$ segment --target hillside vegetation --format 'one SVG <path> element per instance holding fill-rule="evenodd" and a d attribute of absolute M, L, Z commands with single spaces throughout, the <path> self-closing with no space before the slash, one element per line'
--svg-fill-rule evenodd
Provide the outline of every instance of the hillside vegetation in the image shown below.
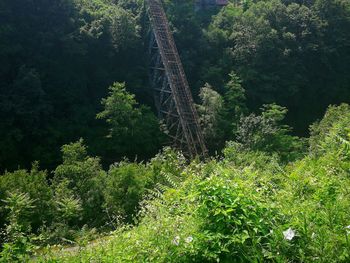
<path fill-rule="evenodd" d="M 8 222 L 6 226 L 7 241 L 1 254 L 3 262 L 19 259 L 40 262 L 266 262 L 348 262 L 350 258 L 350 216 L 348 212 L 350 208 L 350 106 L 344 104 L 338 107 L 330 107 L 322 121 L 313 125 L 307 152 L 299 152 L 299 159 L 287 164 L 283 161 L 286 152 L 258 150 L 237 142 L 229 142 L 224 150 L 224 157 L 219 159 L 214 158 L 205 162 L 194 161 L 187 163 L 182 155 L 167 149 L 145 164 L 125 161 L 112 166 L 107 173 L 102 170 L 97 158 L 88 157 L 81 141 L 63 147 L 63 164 L 57 167 L 51 186 L 45 182 L 45 172 L 40 172 L 35 164 L 30 172 L 20 171 L 1 177 L 1 192 L 9 193 L 5 200 Z M 275 133 L 274 137 L 256 137 L 260 134 L 253 134 L 249 139 L 267 146 L 291 143 L 295 144 L 290 135 Z M 110 236 L 92 244 L 87 242 L 97 236 L 90 226 L 102 225 L 106 222 L 116 229 Z M 34 245 L 64 241 L 75 245 L 74 249 L 47 246 L 43 251 Z M 29 230 L 38 231 L 39 235 L 30 234 Z M 270 129 L 281 129 L 277 124 Z"/>
<path fill-rule="evenodd" d="M 209 154 L 207 158 L 189 160 L 179 151 L 165 146 L 171 143 L 157 117 L 148 80 L 148 23 L 143 0 L 5 0 L 0 2 L 0 189 L 0 262 L 284 262 L 350 262 L 350 63 L 350 2 L 346 0 L 262 0 L 232 1 L 225 7 L 194 11 L 192 0 L 163 1 L 192 91 Z"/>

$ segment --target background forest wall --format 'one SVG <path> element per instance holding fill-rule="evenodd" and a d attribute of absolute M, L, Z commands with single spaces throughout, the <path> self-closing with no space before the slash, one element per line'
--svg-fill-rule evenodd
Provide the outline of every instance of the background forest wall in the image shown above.
<path fill-rule="evenodd" d="M 84 137 L 92 154 L 101 156 L 106 165 L 126 156 L 142 159 L 152 156 L 160 148 L 161 142 L 143 142 L 141 137 L 132 139 L 141 141 L 132 150 L 125 144 L 113 142 L 106 138 L 108 127 L 103 121 L 96 120 L 95 116 L 102 108 L 100 101 L 107 94 L 109 86 L 116 81 L 126 82 L 129 91 L 136 94 L 136 99 L 142 104 L 152 105 L 153 101 L 148 87 L 146 42 L 145 33 L 148 25 L 144 16 L 142 1 L 106 1 L 68 0 L 36 1 L 5 0 L 0 2 L 0 120 L 0 170 L 30 167 L 32 161 L 39 159 L 42 167 L 51 169 L 59 163 L 60 146 Z M 310 124 L 321 116 L 328 105 L 350 101 L 350 5 L 348 0 L 326 0 L 296 1 L 286 0 L 252 1 L 233 1 L 226 7 L 195 12 L 192 0 L 166 1 L 165 4 L 178 47 L 194 94 L 198 94 L 206 82 L 221 96 L 225 96 L 231 73 L 235 73 L 245 92 L 246 101 L 249 111 L 257 111 L 263 104 L 275 102 L 290 109 L 286 120 L 299 135 L 306 135 Z M 222 144 L 233 137 L 232 124 L 225 127 L 225 136 L 221 137 Z M 225 115 L 228 123 L 237 121 L 233 116 Z M 152 146 L 144 150 L 145 143 Z"/>

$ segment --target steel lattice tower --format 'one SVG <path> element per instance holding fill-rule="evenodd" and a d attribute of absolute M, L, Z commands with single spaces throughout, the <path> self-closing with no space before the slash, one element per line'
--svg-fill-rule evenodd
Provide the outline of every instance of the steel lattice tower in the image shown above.
<path fill-rule="evenodd" d="M 158 111 L 159 118 L 164 122 L 168 134 L 172 139 L 175 146 L 192 157 L 201 156 L 205 156 L 207 152 L 199 122 L 198 114 L 196 110 L 188 83 L 168 22 L 161 0 L 146 0 L 147 9 L 152 29 L 152 33 L 149 50 L 151 59 L 151 66 L 150 70 L 151 84 L 154 91 L 156 104 Z"/>

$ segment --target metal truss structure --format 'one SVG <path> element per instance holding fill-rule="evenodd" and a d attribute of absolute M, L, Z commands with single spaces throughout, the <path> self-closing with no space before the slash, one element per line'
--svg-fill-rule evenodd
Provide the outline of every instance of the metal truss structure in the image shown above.
<path fill-rule="evenodd" d="M 152 87 L 154 91 L 156 105 L 159 117 L 164 123 L 166 128 L 167 134 L 171 137 L 175 147 L 181 150 L 190 157 L 203 156 L 207 155 L 207 151 L 201 129 L 197 112 L 193 100 L 186 76 L 171 32 L 165 12 L 162 5 L 161 0 L 146 0 L 147 8 L 152 30 L 152 35 L 149 48 L 151 63 L 150 74 Z"/>

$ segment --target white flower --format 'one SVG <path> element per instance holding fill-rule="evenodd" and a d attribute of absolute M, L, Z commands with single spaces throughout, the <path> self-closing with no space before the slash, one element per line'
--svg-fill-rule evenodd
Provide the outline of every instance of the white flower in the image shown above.
<path fill-rule="evenodd" d="M 191 236 L 190 236 L 186 238 L 185 241 L 187 243 L 191 243 L 193 241 L 193 237 Z"/>
<path fill-rule="evenodd" d="M 311 236 L 311 237 L 313 240 L 316 236 L 317 235 L 313 232 Z"/>
<path fill-rule="evenodd" d="M 295 231 L 294 231 L 290 228 L 288 229 L 287 230 L 283 232 L 284 238 L 287 240 L 292 240 L 295 236 Z"/>
<path fill-rule="evenodd" d="M 345 227 L 347 234 L 350 235 L 350 225 L 346 227 Z"/>
<path fill-rule="evenodd" d="M 177 246 L 178 246 L 180 242 L 180 238 L 181 237 L 177 236 L 173 239 L 172 243 Z"/>

